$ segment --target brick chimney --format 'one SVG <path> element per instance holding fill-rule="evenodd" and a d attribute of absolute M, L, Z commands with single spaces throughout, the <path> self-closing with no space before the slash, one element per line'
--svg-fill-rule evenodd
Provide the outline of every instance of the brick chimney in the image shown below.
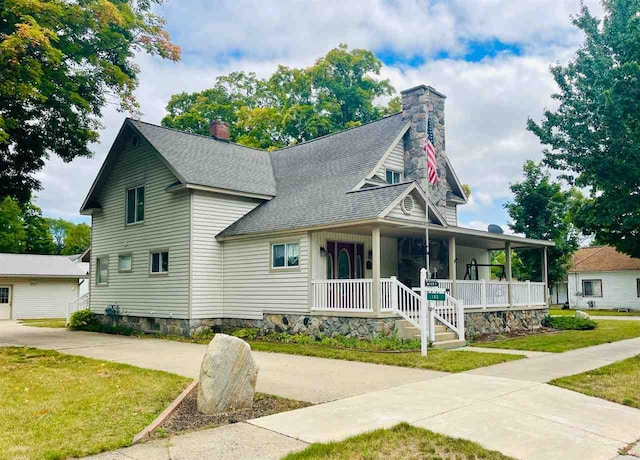
<path fill-rule="evenodd" d="M 429 86 L 421 85 L 401 91 L 402 101 L 402 113 L 403 119 L 410 121 L 411 125 L 409 131 L 404 139 L 404 148 L 405 178 L 417 180 L 425 191 L 427 186 L 426 173 L 426 155 L 423 149 L 427 134 L 426 129 L 426 122 L 429 117 L 433 128 L 439 180 L 436 185 L 429 185 L 430 200 L 439 207 L 446 207 L 446 165 L 445 142 L 444 107 L 446 96 Z"/>
<path fill-rule="evenodd" d="M 213 120 L 210 125 L 210 136 L 218 140 L 229 142 L 230 132 L 230 125 L 228 122 L 224 122 L 220 120 Z"/>

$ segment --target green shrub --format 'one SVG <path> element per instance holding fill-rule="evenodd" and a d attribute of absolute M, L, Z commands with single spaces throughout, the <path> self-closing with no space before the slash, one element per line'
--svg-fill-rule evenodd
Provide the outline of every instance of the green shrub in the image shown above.
<path fill-rule="evenodd" d="M 543 326 L 559 330 L 591 330 L 596 329 L 597 325 L 596 321 L 568 316 L 560 316 L 554 317 L 548 316 L 543 319 Z"/>
<path fill-rule="evenodd" d="M 370 340 L 364 340 L 354 337 L 349 337 L 341 335 L 337 335 L 330 337 L 326 336 L 319 339 L 305 334 L 291 334 L 283 332 L 284 333 L 271 333 L 259 339 L 270 342 L 289 343 L 303 345 L 316 345 L 329 348 L 333 348 L 354 349 L 366 351 L 408 351 L 420 349 L 420 341 L 417 339 L 400 339 L 395 333 L 389 337 L 380 337 Z"/>
<path fill-rule="evenodd" d="M 248 340 L 254 340 L 261 335 L 261 330 L 258 328 L 241 328 L 234 331 L 231 335 L 235 337 L 242 338 Z"/>
<path fill-rule="evenodd" d="M 74 330 L 89 330 L 86 328 L 92 328 L 100 325 L 97 317 L 91 310 L 87 308 L 87 309 L 78 310 L 71 315 L 69 322 L 69 329 Z"/>
<path fill-rule="evenodd" d="M 99 319 L 98 315 L 94 314 L 89 308 L 77 311 L 71 315 L 69 323 L 69 329 L 86 331 L 129 336 L 138 333 L 134 329 L 126 326 L 119 325 L 103 324 Z"/>
<path fill-rule="evenodd" d="M 198 340 L 208 340 L 210 341 L 215 335 L 215 334 L 212 329 L 206 329 L 192 334 L 192 338 Z"/>

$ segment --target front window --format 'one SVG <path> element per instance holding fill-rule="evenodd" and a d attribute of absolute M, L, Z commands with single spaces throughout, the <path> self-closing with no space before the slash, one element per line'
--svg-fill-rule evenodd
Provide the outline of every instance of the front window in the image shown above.
<path fill-rule="evenodd" d="M 386 181 L 390 184 L 396 184 L 401 182 L 401 174 L 400 172 L 387 169 L 386 172 Z"/>
<path fill-rule="evenodd" d="M 128 254 L 124 255 L 119 255 L 118 264 L 118 268 L 119 272 L 128 272 L 132 271 L 132 255 Z"/>
<path fill-rule="evenodd" d="M 152 252 L 151 255 L 151 274 L 159 274 L 168 273 L 169 267 L 169 257 L 168 252 Z"/>
<path fill-rule="evenodd" d="M 602 297 L 602 280 L 582 280 L 583 292 L 584 297 Z"/>
<path fill-rule="evenodd" d="M 108 282 L 108 258 L 104 257 L 100 257 L 96 259 L 96 285 L 106 285 Z"/>
<path fill-rule="evenodd" d="M 9 287 L 0 287 L 0 304 L 8 304 L 9 302 Z"/>
<path fill-rule="evenodd" d="M 291 268 L 299 266 L 299 243 L 285 243 L 281 244 L 272 244 L 272 268 Z"/>
<path fill-rule="evenodd" d="M 126 199 L 127 199 L 126 210 L 126 220 L 127 224 L 130 224 L 144 221 L 144 186 L 128 189 Z"/>

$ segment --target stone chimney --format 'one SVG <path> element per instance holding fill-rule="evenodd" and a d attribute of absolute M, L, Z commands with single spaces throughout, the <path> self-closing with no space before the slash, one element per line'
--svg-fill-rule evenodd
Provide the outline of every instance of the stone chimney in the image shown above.
<path fill-rule="evenodd" d="M 228 122 L 224 122 L 220 120 L 213 120 L 210 125 L 210 136 L 218 140 L 229 142 L 230 134 L 230 125 Z"/>
<path fill-rule="evenodd" d="M 401 92 L 402 100 L 402 111 L 403 119 L 410 121 L 411 125 L 409 131 L 404 139 L 404 150 L 405 178 L 417 180 L 425 191 L 427 186 L 426 173 L 426 156 L 423 146 L 427 137 L 426 122 L 429 117 L 432 124 L 438 169 L 438 184 L 429 186 L 430 200 L 439 207 L 446 207 L 446 167 L 444 109 L 445 96 L 429 86 L 420 85 Z"/>

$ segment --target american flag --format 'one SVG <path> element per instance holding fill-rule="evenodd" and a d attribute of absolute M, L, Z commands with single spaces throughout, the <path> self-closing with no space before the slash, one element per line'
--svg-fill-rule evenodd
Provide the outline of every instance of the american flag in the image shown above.
<path fill-rule="evenodd" d="M 423 150 L 425 150 L 427 159 L 426 163 L 427 165 L 427 176 L 428 182 L 432 184 L 436 184 L 438 180 L 437 167 L 434 144 L 434 139 L 433 128 L 431 120 L 431 114 L 429 114 L 427 126 L 427 138 Z"/>

